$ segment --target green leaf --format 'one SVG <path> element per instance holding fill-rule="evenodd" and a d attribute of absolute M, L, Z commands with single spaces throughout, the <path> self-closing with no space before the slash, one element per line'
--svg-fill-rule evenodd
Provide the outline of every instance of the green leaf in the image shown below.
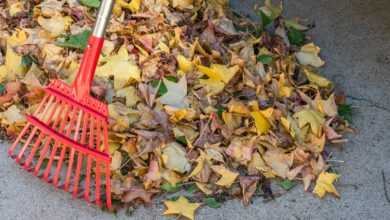
<path fill-rule="evenodd" d="M 295 182 L 288 180 L 283 180 L 283 181 L 278 184 L 283 188 L 283 189 L 287 191 L 293 188 L 296 184 Z"/>
<path fill-rule="evenodd" d="M 273 58 L 273 57 L 269 55 L 259 55 L 259 57 L 258 55 L 256 59 L 258 59 L 256 60 L 264 64 L 269 65 L 271 62 L 272 64 Z"/>
<path fill-rule="evenodd" d="M 351 105 L 347 104 L 342 104 L 338 106 L 338 113 L 340 116 L 341 117 L 345 120 L 351 123 L 352 121 L 352 109 Z"/>
<path fill-rule="evenodd" d="M 32 65 L 33 61 L 32 57 L 29 55 L 26 55 L 22 56 L 22 59 L 21 64 L 24 68 L 28 68 Z"/>
<path fill-rule="evenodd" d="M 64 38 L 65 39 L 61 39 L 55 43 L 57 45 L 62 47 L 71 48 L 84 50 L 86 48 L 88 41 L 90 34 L 91 36 L 91 31 L 89 30 L 84 30 L 84 31 L 78 34 L 74 35 L 69 35 Z"/>
<path fill-rule="evenodd" d="M 0 94 L 2 94 L 5 90 L 5 86 L 2 84 L 0 84 Z"/>
<path fill-rule="evenodd" d="M 217 112 L 216 113 L 219 117 L 220 118 L 222 119 L 222 114 L 225 110 L 225 108 L 221 106 L 220 106 L 218 107 L 217 108 Z"/>
<path fill-rule="evenodd" d="M 291 44 L 299 46 L 303 45 L 305 40 L 305 34 L 301 31 L 298 30 L 294 28 L 290 28 L 288 31 L 288 38 Z"/>
<path fill-rule="evenodd" d="M 158 91 L 158 96 L 161 96 L 167 93 L 168 91 L 166 86 L 162 80 L 152 80 L 151 83 L 152 87 L 157 88 L 157 86 L 159 86 Z M 178 79 L 176 77 L 172 76 L 166 76 L 165 78 L 170 81 L 174 82 L 178 82 Z"/>
<path fill-rule="evenodd" d="M 176 195 L 177 196 L 172 196 L 167 198 L 167 200 L 173 201 L 177 201 L 178 200 L 180 196 Z"/>
<path fill-rule="evenodd" d="M 165 192 L 169 192 L 172 193 L 176 192 L 180 190 L 182 186 L 183 185 L 179 183 L 172 185 L 174 184 L 167 183 L 165 183 L 161 185 L 161 190 L 162 188 Z"/>
<path fill-rule="evenodd" d="M 186 188 L 187 193 L 190 193 L 191 194 L 197 191 L 198 189 L 196 185 L 194 184 L 192 184 L 187 187 Z"/>
<path fill-rule="evenodd" d="M 101 1 L 99 0 L 79 0 L 79 1 L 82 5 L 94 8 L 99 8 Z"/>
<path fill-rule="evenodd" d="M 180 136 L 176 138 L 176 141 L 181 144 L 187 146 L 188 144 L 186 139 L 185 136 Z"/>
<path fill-rule="evenodd" d="M 267 16 L 263 11 L 259 10 L 259 14 L 261 18 L 263 27 L 265 28 L 266 27 L 273 22 L 272 18 Z"/>
<path fill-rule="evenodd" d="M 204 203 L 208 206 L 212 208 L 220 208 L 221 206 L 221 205 L 215 198 L 211 197 L 207 197 L 206 199 L 205 197 Z"/>

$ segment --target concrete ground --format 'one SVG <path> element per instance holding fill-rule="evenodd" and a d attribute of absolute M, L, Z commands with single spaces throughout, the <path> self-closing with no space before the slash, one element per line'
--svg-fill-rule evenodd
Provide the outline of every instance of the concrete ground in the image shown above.
<path fill-rule="evenodd" d="M 388 176 L 388 188 L 390 189 L 390 57 L 390 0 L 301 0 L 297 1 L 284 1 L 287 15 L 305 17 L 315 22 L 316 27 L 311 33 L 315 41 L 322 49 L 322 56 L 328 63 L 322 72 L 333 80 L 351 96 L 349 100 L 354 107 L 353 125 L 359 129 L 359 133 L 350 137 L 350 142 L 344 146 L 344 151 L 335 150 L 335 159 L 345 161 L 337 164 L 342 177 L 336 185 L 341 194 L 341 199 L 327 198 L 320 200 L 303 191 L 301 186 L 296 187 L 290 192 L 276 200 L 265 203 L 258 197 L 250 207 L 244 208 L 238 200 L 225 203 L 220 209 L 202 208 L 197 213 L 196 219 L 362 219 L 390 219 L 390 205 L 385 199 L 381 170 Z M 0 147 L 0 220 L 43 219 L 162 219 L 161 214 L 165 207 L 157 204 L 147 208 L 140 208 L 130 217 L 122 213 L 117 216 L 103 212 L 80 201 L 71 199 L 68 194 L 55 190 L 20 168 L 6 156 L 6 145 Z M 250 6 L 250 0 L 235 0 L 235 10 L 248 11 L 244 6 Z"/>

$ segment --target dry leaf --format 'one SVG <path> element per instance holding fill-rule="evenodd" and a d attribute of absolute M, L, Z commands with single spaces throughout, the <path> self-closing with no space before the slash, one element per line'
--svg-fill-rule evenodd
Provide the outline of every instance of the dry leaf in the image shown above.
<path fill-rule="evenodd" d="M 340 196 L 333 184 L 335 180 L 336 180 L 340 177 L 336 174 L 327 172 L 322 172 L 318 177 L 316 183 L 313 193 L 314 193 L 321 198 L 323 198 L 324 197 L 326 193 L 331 193 L 335 195 L 336 197 L 340 197 Z"/>
<path fill-rule="evenodd" d="M 234 182 L 238 176 L 239 174 L 231 171 L 225 167 L 221 165 L 216 165 L 211 167 L 214 172 L 215 172 L 222 176 L 221 177 L 216 183 L 218 185 L 226 187 L 230 187 Z"/>
<path fill-rule="evenodd" d="M 190 203 L 185 197 L 181 196 L 180 196 L 178 200 L 174 201 L 164 201 L 165 206 L 166 204 L 167 210 L 162 214 L 166 215 L 170 215 L 175 214 L 180 215 L 192 220 L 194 219 L 194 214 L 197 208 L 199 208 L 201 204 L 199 203 Z"/>

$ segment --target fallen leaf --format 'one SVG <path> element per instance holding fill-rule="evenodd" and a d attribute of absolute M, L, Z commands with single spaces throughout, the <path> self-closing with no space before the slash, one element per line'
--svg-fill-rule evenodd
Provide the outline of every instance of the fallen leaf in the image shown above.
<path fill-rule="evenodd" d="M 318 112 L 311 109 L 306 108 L 294 114 L 294 119 L 295 117 L 298 121 L 299 127 L 301 128 L 307 125 L 309 125 L 312 132 L 314 134 L 319 137 L 322 131 L 322 125 L 324 124 L 325 120 L 321 113 Z"/>
<path fill-rule="evenodd" d="M 0 113 L 0 118 L 6 120 L 6 123 L 9 124 L 13 124 L 19 121 L 24 121 L 25 119 L 25 118 L 21 113 L 20 109 L 15 105 L 11 105 L 6 111 Z"/>
<path fill-rule="evenodd" d="M 325 63 L 320 57 L 319 58 L 320 48 L 312 43 L 310 43 L 303 46 L 302 46 L 300 51 L 296 53 L 296 56 L 300 64 L 305 65 L 310 65 L 316 67 L 320 67 L 324 65 Z"/>
<path fill-rule="evenodd" d="M 175 142 L 171 142 L 164 147 L 162 151 L 163 152 L 162 157 L 165 167 L 171 170 L 176 171 L 180 173 L 184 173 L 190 171 L 191 167 L 191 166 L 186 157 L 186 155 L 185 151 L 180 145 Z"/>
<path fill-rule="evenodd" d="M 293 163 L 293 158 L 291 154 L 287 154 L 277 149 L 273 149 L 271 150 L 267 150 L 264 155 L 264 159 L 265 161 L 272 169 L 277 175 L 283 178 L 287 177 L 291 167 Z"/>
<path fill-rule="evenodd" d="M 133 59 L 130 57 L 126 48 L 122 46 L 117 54 L 109 56 L 102 60 L 104 64 L 98 67 L 96 71 L 96 75 L 100 77 L 107 78 L 110 76 L 114 76 L 114 88 L 117 90 L 123 88 L 128 85 L 133 81 L 140 81 L 140 75 L 141 73 L 139 68 Z"/>
<path fill-rule="evenodd" d="M 326 193 L 331 193 L 335 195 L 336 197 L 340 197 L 340 196 L 333 184 L 335 180 L 336 180 L 340 177 L 339 176 L 333 173 L 326 172 L 322 172 L 318 177 L 313 192 L 314 193 L 321 198 L 323 198 L 324 197 Z"/>
<path fill-rule="evenodd" d="M 234 76 L 239 70 L 239 66 L 228 67 L 223 65 L 215 64 L 214 64 L 209 67 L 199 65 L 197 66 L 198 70 L 204 74 L 209 78 L 207 79 L 200 79 L 200 84 L 204 85 L 210 93 L 214 95 L 217 94 L 223 90 L 225 86 Z"/>
<path fill-rule="evenodd" d="M 173 107 L 180 108 L 184 108 L 188 107 L 188 101 L 186 100 L 187 92 L 187 81 L 185 76 L 183 76 L 179 81 L 178 83 L 173 82 L 164 78 L 163 77 L 163 81 L 167 89 L 167 92 L 162 96 L 158 99 L 160 103 L 168 105 Z"/>
<path fill-rule="evenodd" d="M 201 204 L 199 203 L 190 203 L 185 197 L 181 196 L 180 196 L 178 200 L 174 201 L 164 201 L 165 206 L 166 204 L 167 210 L 162 214 L 166 215 L 170 215 L 175 214 L 180 215 L 192 220 L 194 219 L 194 214 L 197 208 L 198 209 L 199 208 Z"/>
<path fill-rule="evenodd" d="M 40 26 L 46 30 L 48 32 L 54 37 L 56 37 L 66 32 L 70 26 L 72 22 L 72 18 L 67 16 L 56 15 L 50 18 L 39 17 L 37 20 Z"/>
<path fill-rule="evenodd" d="M 270 123 L 268 121 L 260 111 L 255 111 L 257 112 L 252 112 L 250 113 L 253 118 L 254 119 L 257 132 L 258 135 L 266 134 L 269 130 L 271 127 Z"/>
<path fill-rule="evenodd" d="M 216 165 L 211 167 L 214 172 L 215 172 L 222 176 L 221 177 L 216 183 L 218 185 L 226 187 L 230 187 L 234 182 L 238 176 L 239 174 L 231 171 L 225 167 L 221 165 Z"/>
<path fill-rule="evenodd" d="M 150 203 L 152 198 L 153 194 L 152 192 L 148 192 L 141 186 L 133 186 L 135 187 L 131 187 L 130 190 L 125 193 L 124 194 L 122 197 L 122 201 L 128 203 L 132 202 L 137 199 L 139 199 L 143 201 L 145 203 Z"/>

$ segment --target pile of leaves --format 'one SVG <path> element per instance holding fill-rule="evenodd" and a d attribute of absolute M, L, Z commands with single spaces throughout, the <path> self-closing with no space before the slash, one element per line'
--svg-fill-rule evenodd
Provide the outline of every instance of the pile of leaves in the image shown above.
<path fill-rule="evenodd" d="M 282 5 L 267 0 L 258 10 L 262 23 L 255 23 L 228 10 L 228 0 L 116 0 L 91 95 L 108 103 L 110 119 L 109 141 L 112 158 L 112 194 L 117 208 L 147 204 L 162 194 L 168 198 L 164 203 L 168 209 L 163 214 L 177 214 L 193 219 L 194 211 L 203 204 L 216 208 L 226 199 L 241 198 L 244 205 L 249 205 L 254 194 L 271 198 L 275 195 L 270 183 L 277 183 L 286 191 L 301 181 L 305 191 L 310 191 L 322 198 L 327 192 L 339 196 L 333 184 L 339 176 L 332 171 L 328 161 L 331 155 L 324 147 L 328 144 L 345 143 L 341 133 L 348 131 L 349 112 L 342 95 L 336 94 L 333 83 L 320 74 L 318 69 L 326 63 L 319 57 L 320 50 L 304 33 L 311 28 L 294 19 L 282 18 Z M 73 80 L 96 17 L 99 0 L 8 0 L 0 2 L 0 78 L 1 134 L 3 138 L 14 138 L 26 123 L 24 116 L 39 103 L 43 93 L 42 87 L 53 78 L 60 78 L 68 82 Z M 345 117 L 339 116 L 338 105 L 342 107 Z"/>

